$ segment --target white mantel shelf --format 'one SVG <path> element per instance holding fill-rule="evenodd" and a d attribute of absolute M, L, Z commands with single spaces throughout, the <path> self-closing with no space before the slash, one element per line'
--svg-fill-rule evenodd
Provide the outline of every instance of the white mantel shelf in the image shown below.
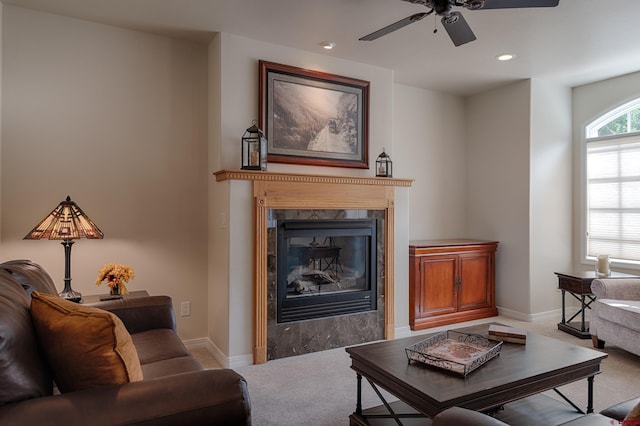
<path fill-rule="evenodd" d="M 360 177 L 354 176 L 342 176 L 326 175 L 304 174 L 263 171 L 242 170 L 231 169 L 224 169 L 213 173 L 217 182 L 232 180 L 268 181 L 281 182 L 327 183 L 332 184 L 367 185 L 389 186 L 410 187 L 414 180 L 405 178 Z"/>

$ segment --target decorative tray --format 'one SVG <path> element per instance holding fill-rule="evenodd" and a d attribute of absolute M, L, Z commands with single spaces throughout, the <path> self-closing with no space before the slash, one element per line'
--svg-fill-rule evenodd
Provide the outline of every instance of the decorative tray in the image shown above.
<path fill-rule="evenodd" d="M 436 334 L 405 349 L 409 363 L 416 361 L 456 373 L 464 377 L 499 354 L 502 346 L 502 342 L 491 341 L 484 337 L 479 335 L 462 333 L 450 330 Z"/>

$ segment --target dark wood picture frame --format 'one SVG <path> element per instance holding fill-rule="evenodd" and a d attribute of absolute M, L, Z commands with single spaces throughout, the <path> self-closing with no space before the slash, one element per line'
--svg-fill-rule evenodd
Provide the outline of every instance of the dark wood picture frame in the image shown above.
<path fill-rule="evenodd" d="M 368 160 L 369 82 L 322 72 L 259 60 L 259 127 L 264 131 L 267 142 L 268 162 L 355 168 L 369 168 Z"/>

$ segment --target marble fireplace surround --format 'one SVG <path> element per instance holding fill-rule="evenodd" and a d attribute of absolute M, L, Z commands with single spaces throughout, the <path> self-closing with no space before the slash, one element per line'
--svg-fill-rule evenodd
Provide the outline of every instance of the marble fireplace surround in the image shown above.
<path fill-rule="evenodd" d="M 254 220 L 254 302 L 253 353 L 254 363 L 261 364 L 267 362 L 267 214 L 269 209 L 347 209 L 384 210 L 385 220 L 385 243 L 384 334 L 386 339 L 393 339 L 394 332 L 394 186 L 410 187 L 413 181 L 409 179 L 319 175 L 225 169 L 214 173 L 216 181 L 235 180 L 253 180 Z"/>

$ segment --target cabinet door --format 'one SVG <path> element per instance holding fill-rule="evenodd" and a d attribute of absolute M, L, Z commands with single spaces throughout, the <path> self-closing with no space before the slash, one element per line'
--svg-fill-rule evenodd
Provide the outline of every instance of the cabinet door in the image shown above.
<path fill-rule="evenodd" d="M 493 294 L 492 290 L 493 282 L 493 258 L 490 253 L 486 252 L 476 253 L 460 254 L 460 285 L 458 289 L 458 310 L 469 310 L 478 308 L 491 306 Z"/>
<path fill-rule="evenodd" d="M 420 267 L 420 279 L 418 315 L 421 317 L 425 317 L 456 312 L 455 286 L 457 274 L 457 256 L 426 256 L 421 258 Z"/>

